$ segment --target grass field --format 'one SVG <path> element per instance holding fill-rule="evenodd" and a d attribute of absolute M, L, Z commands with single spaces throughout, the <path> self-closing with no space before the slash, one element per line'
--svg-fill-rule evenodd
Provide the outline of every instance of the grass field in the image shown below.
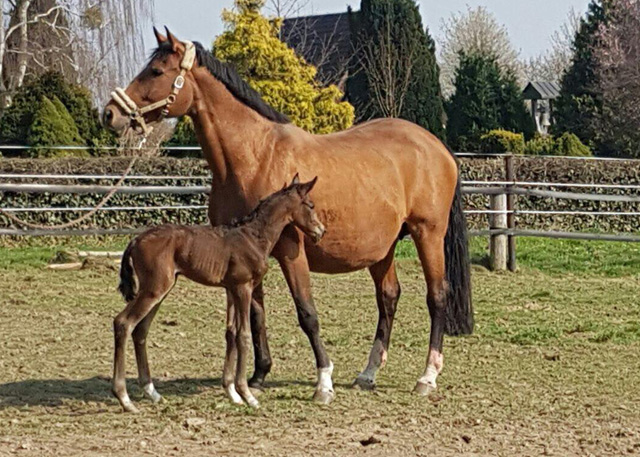
<path fill-rule="evenodd" d="M 116 292 L 117 272 L 106 267 L 63 272 L 43 268 L 59 247 L 115 249 L 124 247 L 125 238 L 58 241 L 48 246 L 37 240 L 29 247 L 0 247 L 0 455 L 184 455 L 505 455 L 639 455 L 640 449 L 640 245 L 518 239 L 518 273 L 491 273 L 484 268 L 485 239 L 472 240 L 474 298 L 477 326 L 474 336 L 445 340 L 445 366 L 436 395 L 421 399 L 409 394 L 423 368 L 429 332 L 422 275 L 410 242 L 398 248 L 399 277 L 403 287 L 387 365 L 379 374 L 376 392 L 353 391 L 348 387 L 366 361 L 377 319 L 372 283 L 366 272 L 334 276 L 314 275 L 313 285 L 325 342 L 335 364 L 336 401 L 326 408 L 310 402 L 316 370 L 309 344 L 297 324 L 294 308 L 280 273 L 274 267 L 267 277 L 267 319 L 274 367 L 257 411 L 229 405 L 220 386 L 225 305 L 223 291 L 180 281 L 161 309 L 148 338 L 152 374 L 167 403 L 155 406 L 143 399 L 135 381 L 135 361 L 130 343 L 127 363 L 132 397 L 142 414 L 124 415 L 108 390 L 112 356 L 111 319 L 124 307 Z"/>

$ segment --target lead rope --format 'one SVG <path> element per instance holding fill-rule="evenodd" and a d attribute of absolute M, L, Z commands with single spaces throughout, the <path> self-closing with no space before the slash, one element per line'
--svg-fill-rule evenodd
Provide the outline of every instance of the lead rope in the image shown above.
<path fill-rule="evenodd" d="M 37 224 L 19 219 L 10 212 L 0 208 L 0 214 L 6 217 L 10 220 L 18 224 L 29 228 L 49 230 L 67 228 L 78 224 L 86 220 L 92 216 L 104 206 L 119 189 L 131 171 L 138 158 L 134 156 L 129 165 L 120 178 L 98 204 L 90 212 L 71 221 L 58 225 L 52 226 Z"/>

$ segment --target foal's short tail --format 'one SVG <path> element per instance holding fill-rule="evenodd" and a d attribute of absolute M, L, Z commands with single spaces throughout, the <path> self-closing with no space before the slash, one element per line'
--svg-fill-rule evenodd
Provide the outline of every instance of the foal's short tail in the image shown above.
<path fill-rule="evenodd" d="M 136 243 L 136 239 L 134 239 L 128 245 L 123 254 L 120 269 L 120 281 L 118 289 L 127 303 L 131 301 L 135 298 L 137 292 L 137 288 L 135 274 L 131 257 L 131 253 Z"/>
<path fill-rule="evenodd" d="M 453 336 L 472 334 L 474 325 L 474 320 L 472 302 L 470 268 L 466 220 L 463 213 L 461 187 L 460 179 L 458 179 L 453 202 L 450 211 L 449 222 L 445 240 L 445 252 L 446 276 L 449 286 L 445 317 L 445 333 Z"/>

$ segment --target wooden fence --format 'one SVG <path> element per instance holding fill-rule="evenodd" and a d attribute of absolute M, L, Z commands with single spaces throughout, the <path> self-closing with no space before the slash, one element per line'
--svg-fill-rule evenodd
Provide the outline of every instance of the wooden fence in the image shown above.
<path fill-rule="evenodd" d="M 640 203 L 640 195 L 616 195 L 596 193 L 549 190 L 544 187 L 590 189 L 640 190 L 640 185 L 623 185 L 596 183 L 523 182 L 516 179 L 512 155 L 464 154 L 459 157 L 500 157 L 504 162 L 504 179 L 490 181 L 463 181 L 462 193 L 489 196 L 489 209 L 467 209 L 466 214 L 486 214 L 488 221 L 488 229 L 469 232 L 474 236 L 488 236 L 490 240 L 490 256 L 492 268 L 516 270 L 516 237 L 534 237 L 631 242 L 640 242 L 640 236 L 619 234 L 528 230 L 516 227 L 518 215 L 530 214 L 545 215 L 585 215 L 601 217 L 639 217 L 640 212 L 608 211 L 555 211 L 517 210 L 517 199 L 526 197 L 611 202 Z M 112 186 L 83 184 L 79 185 L 18 183 L 5 181 L 18 181 L 28 179 L 118 180 L 121 176 L 101 175 L 13 174 L 4 172 L 0 177 L 0 192 L 40 193 L 107 194 Z M 11 227 L 0 228 L 0 235 L 41 236 L 101 235 L 108 234 L 129 234 L 140 232 L 141 228 L 126 228 L 112 229 L 96 228 L 61 230 L 27 230 Z M 209 185 L 188 186 L 144 185 L 130 186 L 124 185 L 116 192 L 126 194 L 198 194 L 209 193 Z M 206 205 L 184 205 L 180 206 L 106 206 L 99 211 L 206 210 Z M 91 211 L 92 207 L 31 207 L 9 208 L 4 207 L 4 211 L 16 214 L 32 212 L 63 211 Z M 208 176 L 155 176 L 131 175 L 126 181 L 160 181 L 164 180 L 197 179 L 207 180 Z M 603 160 L 590 158 L 585 160 Z"/>

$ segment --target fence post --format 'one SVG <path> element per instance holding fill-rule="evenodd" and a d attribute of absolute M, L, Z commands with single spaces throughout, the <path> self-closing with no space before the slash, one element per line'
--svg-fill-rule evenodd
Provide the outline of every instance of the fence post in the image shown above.
<path fill-rule="evenodd" d="M 509 184 L 506 186 L 507 192 L 507 202 L 506 207 L 508 212 L 507 215 L 507 228 L 511 231 L 515 230 L 516 221 L 515 216 L 516 196 L 510 191 L 514 184 Z M 508 243 L 508 255 L 507 266 L 509 270 L 513 272 L 516 271 L 516 237 L 512 234 L 507 235 Z M 504 157 L 505 167 L 506 181 L 513 182 L 515 181 L 515 175 L 513 163 L 513 154 L 509 153 Z"/>
<path fill-rule="evenodd" d="M 505 234 L 490 234 L 490 269 L 493 271 L 504 271 L 507 267 L 507 253 L 508 248 L 507 237 Z M 490 195 L 490 207 L 491 211 L 496 211 L 495 213 L 491 213 L 489 217 L 491 230 L 499 229 L 503 230 L 507 228 L 507 194 Z"/>

